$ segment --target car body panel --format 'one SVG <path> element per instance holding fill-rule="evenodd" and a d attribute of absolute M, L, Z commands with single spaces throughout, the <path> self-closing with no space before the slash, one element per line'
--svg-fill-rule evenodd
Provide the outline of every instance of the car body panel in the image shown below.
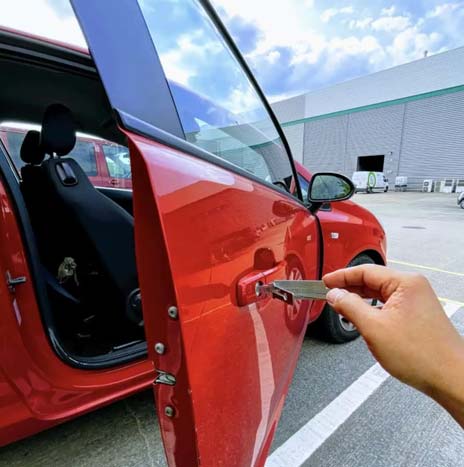
<path fill-rule="evenodd" d="M 364 252 L 371 255 L 378 264 L 386 264 L 386 236 L 383 228 L 374 215 L 368 210 L 352 201 L 331 202 L 327 209 L 321 209 L 317 213 L 321 228 L 323 251 L 322 275 L 345 267 L 355 258 Z M 320 302 L 315 302 L 310 311 L 310 321 L 316 321 L 323 309 L 324 304 Z M 311 172 L 301 164 L 296 162 L 296 169 L 300 175 L 309 181 L 312 176 Z"/>
<path fill-rule="evenodd" d="M 310 302 L 290 306 L 271 297 L 257 297 L 247 305 L 241 306 L 241 283 L 251 273 L 256 275 L 256 282 L 246 283 L 253 288 L 261 281 L 286 278 L 298 268 L 302 277 L 316 279 L 318 272 L 318 240 L 316 219 L 295 197 L 250 173 L 240 175 L 237 166 L 215 156 L 204 157 L 157 143 L 152 139 L 131 133 L 127 117 L 119 119 L 128 139 L 131 154 L 136 255 L 148 352 L 157 372 L 166 376 L 154 388 L 165 452 L 170 465 L 263 465 L 305 333 Z M 167 128 L 170 134 L 184 139 L 186 130 L 181 122 L 159 60 L 156 40 L 149 36 L 139 4 L 135 0 L 122 2 L 117 9 L 109 9 L 110 1 L 91 4 L 81 0 L 72 0 L 73 6 L 112 106 L 118 114 L 134 117 L 146 127 Z M 245 65 L 237 59 L 235 64 L 237 75 L 254 83 L 252 76 L 246 77 Z M 293 165 L 290 156 L 283 150 L 275 155 L 281 164 Z M 119 56 L 131 53 L 130 66 L 120 67 Z M 199 1 L 200 18 L 207 14 L 218 25 L 206 6 Z M 241 129 L 236 120 L 230 120 L 228 131 Z M 129 34 L 123 37 L 117 32 L 121 23 Z M 156 344 L 165 345 L 166 352 L 154 352 Z M 174 305 L 178 311 L 175 320 L 168 312 Z M 243 138 L 250 131 L 258 131 L 246 123 Z M 225 47 L 227 58 L 235 49 Z M 257 86 L 250 85 L 250 92 L 259 92 Z M 261 111 L 269 107 L 263 98 Z M 274 140 L 265 142 L 278 147 Z M 225 36 L 218 27 L 215 33 Z M 136 41 L 134 50 L 129 41 Z M 115 79 L 116 66 L 120 75 Z"/>
<path fill-rule="evenodd" d="M 298 254 L 304 269 L 302 277 L 316 278 L 318 242 L 315 220 L 302 205 L 281 194 L 206 162 L 155 144 L 141 137 L 130 135 L 133 162 L 137 257 L 140 266 L 141 286 L 149 352 L 156 368 L 180 377 L 175 386 L 155 385 L 155 393 L 168 460 L 177 465 L 196 465 L 195 452 L 203 465 L 262 465 L 268 440 L 280 412 L 299 352 L 306 326 L 308 305 L 291 307 L 280 301 L 269 298 L 244 306 L 238 306 L 236 292 L 240 279 L 252 272 L 264 274 L 276 264 L 285 264 Z M 178 308 L 179 320 L 169 319 L 167 312 L 169 301 L 160 311 L 157 287 L 153 283 L 153 262 L 159 251 L 152 251 L 147 240 L 161 230 L 165 240 L 169 265 L 165 274 L 171 274 L 174 297 L 169 302 Z M 256 253 L 263 249 L 272 251 L 276 263 L 259 265 Z M 159 356 L 152 350 L 156 342 L 166 342 L 171 352 Z M 196 449 L 186 447 L 191 436 L 184 434 L 194 421 Z M 274 207 L 277 202 L 286 202 L 289 207 L 284 218 L 276 215 Z M 147 218 L 155 208 L 159 224 L 136 220 Z M 176 417 L 163 416 L 166 406 L 173 407 Z M 285 266 L 274 279 L 289 277 Z"/>

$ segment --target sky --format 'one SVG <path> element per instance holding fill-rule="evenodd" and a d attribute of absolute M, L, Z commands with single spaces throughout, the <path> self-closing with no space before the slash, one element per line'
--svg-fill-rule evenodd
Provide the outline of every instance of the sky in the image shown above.
<path fill-rule="evenodd" d="M 211 0 L 242 52 L 268 98 L 273 101 L 328 86 L 387 68 L 423 58 L 425 50 L 430 55 L 464 45 L 464 1 L 422 0 L 363 0 L 343 1 L 303 0 Z M 0 24 L 68 42 L 85 46 L 85 42 L 67 0 L 14 0 L 2 9 Z"/>

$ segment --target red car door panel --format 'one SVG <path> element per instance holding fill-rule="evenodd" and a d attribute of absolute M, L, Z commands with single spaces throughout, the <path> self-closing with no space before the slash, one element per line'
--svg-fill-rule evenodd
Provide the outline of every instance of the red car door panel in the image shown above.
<path fill-rule="evenodd" d="M 290 307 L 274 299 L 258 300 L 246 306 L 238 306 L 236 297 L 237 285 L 244 276 L 257 271 L 257 251 L 271 250 L 276 265 L 299 262 L 302 277 L 316 278 L 317 240 L 315 221 L 302 206 L 280 193 L 202 160 L 172 150 L 138 136 L 129 135 L 134 185 L 134 205 L 137 254 L 148 344 L 155 367 L 176 377 L 176 386 L 155 385 L 155 394 L 168 457 L 172 463 L 192 465 L 194 452 L 203 465 L 255 465 L 264 463 L 264 446 L 280 412 L 306 327 L 308 304 Z M 283 199 L 295 208 L 292 213 L 278 219 L 273 206 Z M 152 251 L 150 238 L 164 236 L 166 252 Z M 168 349 L 161 356 L 153 350 L 158 341 Z M 169 318 L 168 308 L 175 305 L 178 310 L 178 319 Z M 288 268 L 277 268 L 277 276 L 288 277 Z"/>
<path fill-rule="evenodd" d="M 163 440 L 169 465 L 263 465 L 295 365 L 306 327 L 310 301 L 289 306 L 275 299 L 257 299 L 242 307 L 238 303 L 238 291 L 245 275 L 262 273 L 267 276 L 317 278 L 318 234 L 315 219 L 301 203 L 276 187 L 265 185 L 264 178 L 290 187 L 294 174 L 287 154 L 278 141 L 280 137 L 259 97 L 254 100 L 261 109 L 259 119 L 263 118 L 270 133 L 267 138 L 254 121 L 243 120 L 246 109 L 241 109 L 240 125 L 231 115 L 193 92 L 189 96 L 191 105 L 205 105 L 207 110 L 198 118 L 208 120 L 211 113 L 221 116 L 217 124 L 227 141 L 235 141 L 233 148 L 256 147 L 250 154 L 260 155 L 266 169 L 265 157 L 273 157 L 274 165 L 267 175 L 259 177 L 185 143 L 187 136 L 193 141 L 201 140 L 201 128 L 189 128 L 185 120 L 181 125 L 178 111 L 138 1 L 123 0 L 114 8 L 109 0 L 94 2 L 72 0 L 73 4 L 112 105 L 126 131 L 131 159 L 137 264 L 149 356 L 157 373 L 154 389 Z M 244 87 L 254 96 L 255 91 L 238 62 L 232 62 L 233 75 L 240 78 L 235 91 Z M 203 22 L 206 13 L 200 2 L 195 2 L 195 17 Z M 129 132 L 129 128 L 167 143 L 169 147 Z M 220 42 L 227 60 L 231 52 Z M 211 31 L 211 40 L 221 33 Z M 204 78 L 216 81 L 216 74 Z"/>

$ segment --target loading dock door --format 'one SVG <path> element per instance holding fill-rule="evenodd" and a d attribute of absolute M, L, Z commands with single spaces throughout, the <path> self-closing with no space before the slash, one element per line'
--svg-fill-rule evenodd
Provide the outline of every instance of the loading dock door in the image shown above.
<path fill-rule="evenodd" d="M 357 164 L 357 171 L 366 171 L 379 172 L 383 172 L 384 166 L 384 161 L 385 155 L 371 155 L 369 156 L 362 156 L 358 157 Z"/>

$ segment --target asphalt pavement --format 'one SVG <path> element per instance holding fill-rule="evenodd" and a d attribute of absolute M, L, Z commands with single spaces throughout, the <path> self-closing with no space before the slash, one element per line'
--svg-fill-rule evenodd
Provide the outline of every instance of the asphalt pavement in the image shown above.
<path fill-rule="evenodd" d="M 464 467 L 464 431 L 432 400 L 386 376 L 379 386 L 371 389 L 363 402 L 348 416 L 333 425 L 328 419 L 324 435 L 315 432 L 312 436 L 319 436 L 318 447 L 296 465 L 290 455 L 285 465 L 356 467 L 406 466 L 411 467 Z M 390 266 L 398 269 L 420 272 L 427 276 L 445 305 L 455 313 L 452 318 L 459 331 L 464 334 L 464 244 L 463 239 L 464 211 L 456 206 L 456 194 L 394 193 L 356 194 L 355 201 L 371 209 L 379 218 L 387 231 Z M 151 391 L 146 391 L 0 450 L 0 466 L 160 466 L 165 465 Z M 343 345 L 326 344 L 310 332 L 304 342 L 296 371 L 271 450 L 270 466 L 279 449 L 285 454 L 285 448 L 303 429 L 340 399 L 344 392 L 363 377 L 375 363 L 362 339 Z M 303 443 L 300 449 L 308 451 Z"/>

